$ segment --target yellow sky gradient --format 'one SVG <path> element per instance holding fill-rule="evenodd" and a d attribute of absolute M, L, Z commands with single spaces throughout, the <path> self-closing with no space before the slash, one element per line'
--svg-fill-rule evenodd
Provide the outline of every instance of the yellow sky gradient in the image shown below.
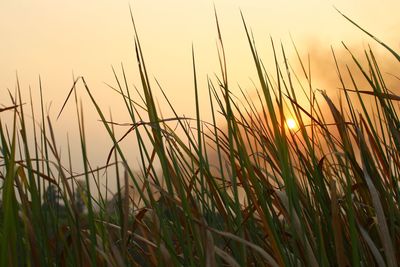
<path fill-rule="evenodd" d="M 79 0 L 59 1 L 50 0 L 32 1 L 0 1 L 0 105 L 9 105 L 7 88 L 15 89 L 17 71 L 24 94 L 27 98 L 29 84 L 36 99 L 38 95 L 38 75 L 42 77 L 46 104 L 52 102 L 51 115 L 55 118 L 72 84 L 72 73 L 85 76 L 101 106 L 106 110 L 111 107 L 115 121 L 126 122 L 128 118 L 119 97 L 102 82 L 115 85 L 111 65 L 118 69 L 121 62 L 125 65 L 130 84 L 140 85 L 137 72 L 133 43 L 133 33 L 129 11 L 131 5 L 141 40 L 146 62 L 151 76 L 157 77 L 180 114 L 194 115 L 194 97 L 191 62 L 191 50 L 192 42 L 195 48 L 200 85 L 206 90 L 206 74 L 219 73 L 216 45 L 217 36 L 213 8 L 215 3 L 226 48 L 230 79 L 233 84 L 240 83 L 246 90 L 253 88 L 250 79 L 256 76 L 240 16 L 241 9 L 249 26 L 253 30 L 261 56 L 265 56 L 267 65 L 270 51 L 269 36 L 291 48 L 290 33 L 303 53 L 318 54 L 322 51 L 329 51 L 330 45 L 339 49 L 341 41 L 360 47 L 373 42 L 333 10 L 335 6 L 397 50 L 400 50 L 399 33 L 400 20 L 398 16 L 400 1 L 390 0 L 279 0 L 190 0 L 83 1 Z M 91 105 L 84 105 L 88 129 L 86 134 L 93 139 L 93 143 L 102 142 L 106 135 L 98 132 L 99 123 Z M 55 123 L 64 140 L 66 130 L 76 133 L 77 125 L 74 119 L 73 105 L 69 106 L 61 119 Z M 203 89 L 200 101 L 206 105 L 208 97 Z M 104 162 L 109 146 L 102 148 L 96 147 L 106 154 L 98 162 Z M 203 116 L 208 116 L 206 111 Z"/>

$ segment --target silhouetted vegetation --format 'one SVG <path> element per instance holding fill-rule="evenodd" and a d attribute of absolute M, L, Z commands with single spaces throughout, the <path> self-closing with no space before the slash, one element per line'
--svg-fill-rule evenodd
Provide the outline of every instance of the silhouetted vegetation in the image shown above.
<path fill-rule="evenodd" d="M 271 41 L 276 62 L 265 64 L 274 69 L 271 75 L 260 58 L 252 36 L 243 18 L 243 23 L 257 75 L 258 99 L 254 100 L 243 94 L 242 102 L 233 96 L 225 58 L 222 32 L 216 19 L 221 73 L 208 81 L 208 88 L 199 88 L 194 50 L 193 55 L 193 75 L 196 118 L 186 118 L 179 116 L 168 98 L 174 117 L 162 118 L 153 95 L 154 90 L 165 91 L 157 82 L 149 79 L 139 38 L 135 30 L 135 47 L 141 82 L 141 95 L 134 99 L 134 88 L 130 88 L 123 68 L 121 76 L 114 70 L 116 80 L 114 89 L 119 95 L 131 118 L 129 129 L 124 136 L 117 136 L 113 128 L 121 126 L 104 115 L 84 78 L 77 78 L 64 104 L 72 102 L 77 90 L 83 90 L 88 96 L 112 142 L 106 168 L 92 169 L 88 160 L 83 111 L 75 97 L 81 152 L 85 172 L 78 177 L 71 166 L 63 166 L 50 119 L 42 113 L 38 116 L 27 116 L 28 105 L 23 105 L 20 89 L 11 98 L 13 104 L 0 111 L 14 113 L 12 125 L 0 122 L 1 175 L 0 244 L 0 266 L 393 266 L 400 260 L 400 193 L 399 186 L 400 164 L 400 121 L 398 117 L 398 88 L 387 88 L 387 74 L 383 73 L 372 49 L 365 50 L 361 60 L 345 46 L 355 65 L 339 68 L 340 60 L 332 51 L 332 63 L 336 64 L 341 98 L 338 104 L 325 92 L 314 87 L 307 62 L 298 57 L 301 70 L 296 74 L 287 58 L 284 45 L 277 46 Z M 127 136 L 135 136 L 142 164 L 139 175 L 128 162 L 119 142 Z M 118 189 L 114 196 L 106 198 L 97 181 L 103 175 L 117 180 Z M 209 91 L 212 122 L 202 121 L 202 110 L 198 95 L 199 90 Z M 398 53 L 365 31 L 386 49 L 396 63 L 400 60 Z M 298 129 L 289 129 L 284 124 L 289 116 L 298 124 Z M 369 86 L 359 89 L 360 79 Z M 27 132 L 27 124 L 32 124 L 34 132 Z M 309 100 L 306 104 L 297 100 L 301 97 Z M 217 123 L 219 115 L 225 120 Z"/>

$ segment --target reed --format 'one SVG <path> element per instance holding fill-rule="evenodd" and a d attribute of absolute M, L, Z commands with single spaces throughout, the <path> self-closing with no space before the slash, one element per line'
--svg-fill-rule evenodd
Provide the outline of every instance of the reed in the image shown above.
<path fill-rule="evenodd" d="M 220 72 L 216 78 L 207 80 L 208 88 L 199 88 L 196 67 L 196 53 L 192 49 L 195 118 L 180 117 L 158 82 L 149 78 L 141 45 L 134 21 L 136 58 L 139 69 L 141 91 L 136 92 L 129 85 L 123 67 L 120 75 L 113 68 L 116 86 L 111 88 L 116 91 L 130 116 L 129 128 L 123 136 L 116 136 L 114 128 L 122 126 L 106 116 L 97 103 L 84 77 L 76 78 L 60 113 L 68 102 L 75 101 L 81 153 L 84 171 L 79 180 L 71 163 L 64 167 L 50 119 L 44 115 L 43 99 L 40 103 L 42 114 L 33 114 L 33 104 L 30 100 L 32 117 L 26 115 L 28 106 L 23 102 L 19 85 L 15 94 L 10 93 L 12 105 L 1 109 L 0 113 L 13 113 L 12 124 L 0 122 L 1 170 L 0 253 L 0 266 L 309 266 L 397 266 L 400 259 L 400 196 L 399 186 L 400 164 L 400 122 L 398 115 L 399 96 L 388 87 L 374 52 L 368 47 L 364 52 L 363 58 L 359 58 L 343 44 L 353 61 L 355 67 L 339 68 L 340 60 L 332 50 L 332 64 L 336 64 L 341 98 L 338 104 L 326 92 L 313 88 L 308 63 L 302 60 L 294 44 L 301 70 L 295 73 L 288 60 L 284 46 L 271 43 L 275 61 L 269 67 L 275 68 L 272 74 L 267 71 L 260 57 L 254 40 L 243 16 L 244 36 L 248 41 L 257 76 L 258 99 L 240 98 L 232 94 L 221 29 L 216 15 Z M 76 90 L 83 90 L 88 96 L 112 142 L 105 167 L 93 169 L 87 156 L 87 140 L 83 108 L 77 97 Z M 119 142 L 128 136 L 134 136 L 139 148 L 138 154 L 142 165 L 139 173 L 130 165 Z M 162 92 L 174 116 L 165 119 L 157 107 L 153 94 L 156 89 Z M 202 108 L 198 95 L 199 90 L 208 90 L 212 121 L 202 121 Z M 111 201 L 100 189 L 99 178 L 116 180 L 118 189 Z M 400 55 L 343 14 L 344 18 L 378 42 L 398 62 Z M 290 117 L 298 126 L 289 127 L 286 120 Z M 308 98 L 308 103 L 299 103 L 299 95 Z M 368 87 L 359 88 L 359 82 L 366 82 Z M 33 131 L 27 132 L 27 124 L 32 124 Z M 223 121 L 216 118 L 222 113 Z"/>

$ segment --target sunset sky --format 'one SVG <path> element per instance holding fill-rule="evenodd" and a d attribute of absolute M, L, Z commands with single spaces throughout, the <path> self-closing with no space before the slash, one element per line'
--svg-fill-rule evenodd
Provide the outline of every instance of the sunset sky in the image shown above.
<path fill-rule="evenodd" d="M 205 88 L 207 74 L 212 76 L 219 71 L 216 45 L 217 35 L 214 16 L 214 3 L 218 14 L 226 48 L 230 80 L 234 85 L 238 83 L 249 91 L 253 87 L 250 79 L 256 76 L 240 15 L 242 10 L 249 27 L 253 30 L 258 48 L 267 65 L 270 50 L 269 37 L 291 49 L 290 34 L 303 54 L 320 56 L 332 47 L 340 49 L 342 40 L 355 47 L 362 47 L 373 42 L 336 12 L 336 7 L 397 50 L 400 49 L 399 32 L 400 20 L 398 16 L 400 0 L 333 0 L 329 1 L 319 0 L 208 0 L 189 1 L 185 0 L 88 1 L 74 0 L 64 1 L 42 0 L 38 1 L 0 1 L 0 105 L 10 105 L 7 89 L 14 90 L 18 73 L 24 95 L 28 98 L 28 87 L 31 86 L 35 100 L 38 95 L 38 75 L 42 76 L 45 102 L 51 106 L 50 113 L 54 120 L 72 84 L 72 75 L 84 75 L 101 106 L 106 110 L 111 109 L 115 120 L 125 123 L 128 118 L 119 97 L 103 83 L 115 85 L 111 65 L 119 72 L 121 62 L 126 68 L 130 84 L 139 86 L 133 43 L 133 32 L 129 11 L 131 6 L 140 36 L 149 73 L 159 80 L 179 113 L 189 115 L 194 115 L 194 97 L 191 61 L 191 47 L 193 43 L 195 49 L 200 85 Z M 59 137 L 64 141 L 67 130 L 76 133 L 77 129 L 72 102 L 58 122 L 54 123 L 61 133 Z M 92 106 L 88 104 L 85 109 L 88 130 L 87 135 L 93 138 L 93 144 L 106 136 L 96 130 L 99 125 Z M 201 103 L 208 103 L 206 89 L 201 94 Z M 102 150 L 105 154 L 98 162 L 104 162 L 109 146 Z M 88 101 L 82 90 L 81 97 Z M 160 106 L 164 103 L 160 97 Z"/>

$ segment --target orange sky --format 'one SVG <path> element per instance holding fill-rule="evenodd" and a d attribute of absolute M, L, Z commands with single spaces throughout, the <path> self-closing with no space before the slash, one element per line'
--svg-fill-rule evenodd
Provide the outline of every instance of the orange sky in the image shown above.
<path fill-rule="evenodd" d="M 26 97 L 31 84 L 34 96 L 38 95 L 38 75 L 42 75 L 46 104 L 52 102 L 50 113 L 55 118 L 72 83 L 72 73 L 85 76 L 100 104 L 106 110 L 111 107 L 115 121 L 126 122 L 128 118 L 119 97 L 102 83 L 115 84 L 110 65 L 118 67 L 122 61 L 128 72 L 128 79 L 131 84 L 140 85 L 137 75 L 129 10 L 131 4 L 138 29 L 150 74 L 159 80 L 180 114 L 194 115 L 194 97 L 191 62 L 191 44 L 195 46 L 200 84 L 204 88 L 207 74 L 212 75 L 219 72 L 216 48 L 216 31 L 213 9 L 214 2 L 218 12 L 227 54 L 230 77 L 233 84 L 239 83 L 246 89 L 253 88 L 249 78 L 256 78 L 239 11 L 243 11 L 248 24 L 253 30 L 261 56 L 268 58 L 270 50 L 268 43 L 270 34 L 277 42 L 281 41 L 291 49 L 290 33 L 303 53 L 319 53 L 328 50 L 331 44 L 338 49 L 342 40 L 359 48 L 372 41 L 351 25 L 333 9 L 334 5 L 397 50 L 400 50 L 398 12 L 400 8 L 400 0 L 374 0 L 237 0 L 189 1 L 185 0 L 85 1 L 72 0 L 66 1 L 43 0 L 39 1 L 16 1 L 0 1 L 0 85 L 1 105 L 9 104 L 7 88 L 13 89 L 16 83 L 15 75 L 17 71 Z M 77 131 L 77 125 L 74 119 L 73 105 L 69 105 L 64 116 L 55 124 L 64 141 L 67 129 L 74 136 Z M 99 124 L 91 106 L 85 105 L 87 125 L 87 135 L 92 137 L 93 143 L 102 142 L 106 135 L 97 131 Z M 99 149 L 106 154 L 96 164 L 104 163 L 109 147 Z M 203 89 L 200 101 L 206 104 L 208 96 Z M 88 100 L 82 92 L 83 101 Z M 206 111 L 203 116 L 208 116 Z"/>

